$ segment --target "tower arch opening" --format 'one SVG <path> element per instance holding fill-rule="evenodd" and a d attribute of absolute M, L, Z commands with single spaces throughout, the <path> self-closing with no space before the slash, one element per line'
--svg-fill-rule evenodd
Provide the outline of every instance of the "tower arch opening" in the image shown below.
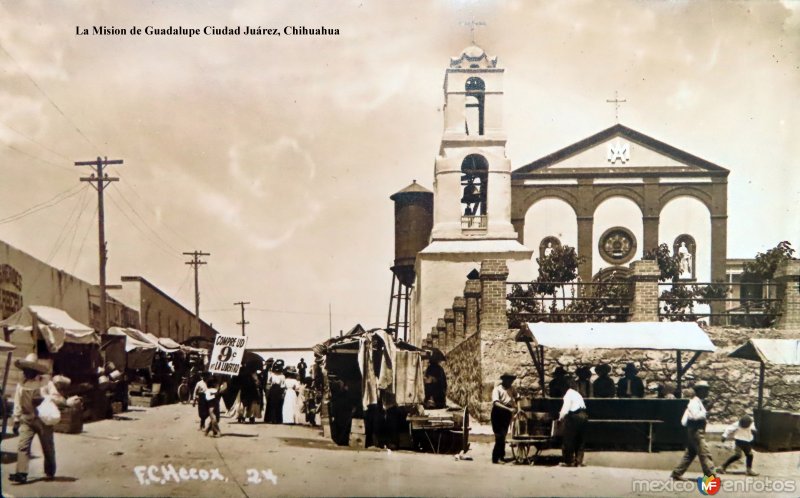
<path fill-rule="evenodd" d="M 480 77 L 471 77 L 466 80 L 465 87 L 465 131 L 466 135 L 484 135 L 485 82 Z"/>
<path fill-rule="evenodd" d="M 487 198 L 488 176 L 489 163 L 484 156 L 477 154 L 470 154 L 463 159 L 461 166 L 461 184 L 463 188 L 463 193 L 461 201 L 464 216 L 485 216 L 487 213 Z"/>

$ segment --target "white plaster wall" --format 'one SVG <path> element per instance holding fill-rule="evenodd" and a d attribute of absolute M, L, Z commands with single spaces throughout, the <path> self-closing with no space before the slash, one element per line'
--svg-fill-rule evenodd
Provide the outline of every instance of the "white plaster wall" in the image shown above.
<path fill-rule="evenodd" d="M 596 274 L 600 269 L 615 266 L 605 261 L 601 256 L 598 247 L 599 239 L 607 229 L 617 226 L 625 227 L 632 232 L 636 239 L 636 250 L 632 259 L 622 265 L 627 266 L 630 262 L 641 258 L 643 251 L 643 232 L 642 213 L 637 204 L 626 197 L 616 196 L 605 200 L 598 206 L 594 213 L 594 221 L 592 239 L 592 249 L 593 253 L 592 264 L 592 275 Z"/>
<path fill-rule="evenodd" d="M 690 235 L 695 239 L 696 245 L 695 267 L 697 282 L 711 282 L 711 228 L 710 213 L 705 205 L 695 198 L 688 196 L 674 198 L 664 206 L 660 214 L 659 233 L 658 239 L 660 243 L 666 243 L 672 251 L 674 241 L 677 236 L 685 233 Z"/>
<path fill-rule="evenodd" d="M 422 255 L 418 256 L 416 268 L 417 276 L 412 298 L 413 305 L 412 314 L 414 322 L 411 328 L 410 342 L 415 345 L 419 345 L 423 339 L 429 335 L 432 327 L 436 326 L 438 319 L 443 318 L 445 309 L 451 308 L 455 297 L 463 295 L 467 274 L 474 269 L 480 270 L 481 261 L 487 259 L 505 259 L 509 268 L 509 281 L 531 281 L 529 253 L 522 251 L 515 253 L 484 253 L 464 253 Z M 507 259 L 510 255 L 514 259 Z"/>
<path fill-rule="evenodd" d="M 576 214 L 571 206 L 563 200 L 555 198 L 545 198 L 533 204 L 526 213 L 523 237 L 523 244 L 534 251 L 531 260 L 531 270 L 533 275 L 538 275 L 538 265 L 535 259 L 539 257 L 539 244 L 546 236 L 556 236 L 562 244 L 577 248 L 577 221 Z"/>

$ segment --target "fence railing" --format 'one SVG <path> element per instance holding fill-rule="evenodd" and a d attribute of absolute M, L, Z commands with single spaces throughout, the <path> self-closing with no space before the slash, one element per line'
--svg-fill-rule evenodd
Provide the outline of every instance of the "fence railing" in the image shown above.
<path fill-rule="evenodd" d="M 778 297 L 778 284 L 770 282 L 759 283 L 741 282 L 668 282 L 659 284 L 658 312 L 660 318 L 672 321 L 693 321 L 707 317 L 722 325 L 738 325 L 752 327 L 768 327 L 774 324 L 780 314 L 782 298 Z"/>
<path fill-rule="evenodd" d="M 485 231 L 487 228 L 487 215 L 465 215 L 461 217 L 461 226 L 462 230 L 468 230 Z"/>
<path fill-rule="evenodd" d="M 630 314 L 630 306 L 633 290 L 632 284 L 627 281 L 611 281 L 607 282 L 508 282 L 506 290 L 509 322 L 510 328 L 516 328 L 523 322 L 620 322 L 628 321 Z"/>

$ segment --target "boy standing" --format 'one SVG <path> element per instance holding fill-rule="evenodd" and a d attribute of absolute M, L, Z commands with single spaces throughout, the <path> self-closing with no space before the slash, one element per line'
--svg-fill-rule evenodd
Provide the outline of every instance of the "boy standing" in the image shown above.
<path fill-rule="evenodd" d="M 735 444 L 735 453 L 725 461 L 720 470 L 720 473 L 725 473 L 727 467 L 741 458 L 744 453 L 746 460 L 746 474 L 749 476 L 757 476 L 758 474 L 752 470 L 753 459 L 752 444 L 754 438 L 753 433 L 757 430 L 751 417 L 744 415 L 738 422 L 727 427 L 722 436 L 722 442 L 733 436 Z"/>

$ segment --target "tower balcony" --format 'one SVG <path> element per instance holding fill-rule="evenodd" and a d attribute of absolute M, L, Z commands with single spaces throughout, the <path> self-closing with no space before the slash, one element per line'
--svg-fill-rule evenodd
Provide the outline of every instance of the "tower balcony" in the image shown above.
<path fill-rule="evenodd" d="M 463 215 L 461 218 L 461 227 L 463 233 L 469 233 L 482 234 L 487 232 L 488 218 L 486 215 Z"/>

